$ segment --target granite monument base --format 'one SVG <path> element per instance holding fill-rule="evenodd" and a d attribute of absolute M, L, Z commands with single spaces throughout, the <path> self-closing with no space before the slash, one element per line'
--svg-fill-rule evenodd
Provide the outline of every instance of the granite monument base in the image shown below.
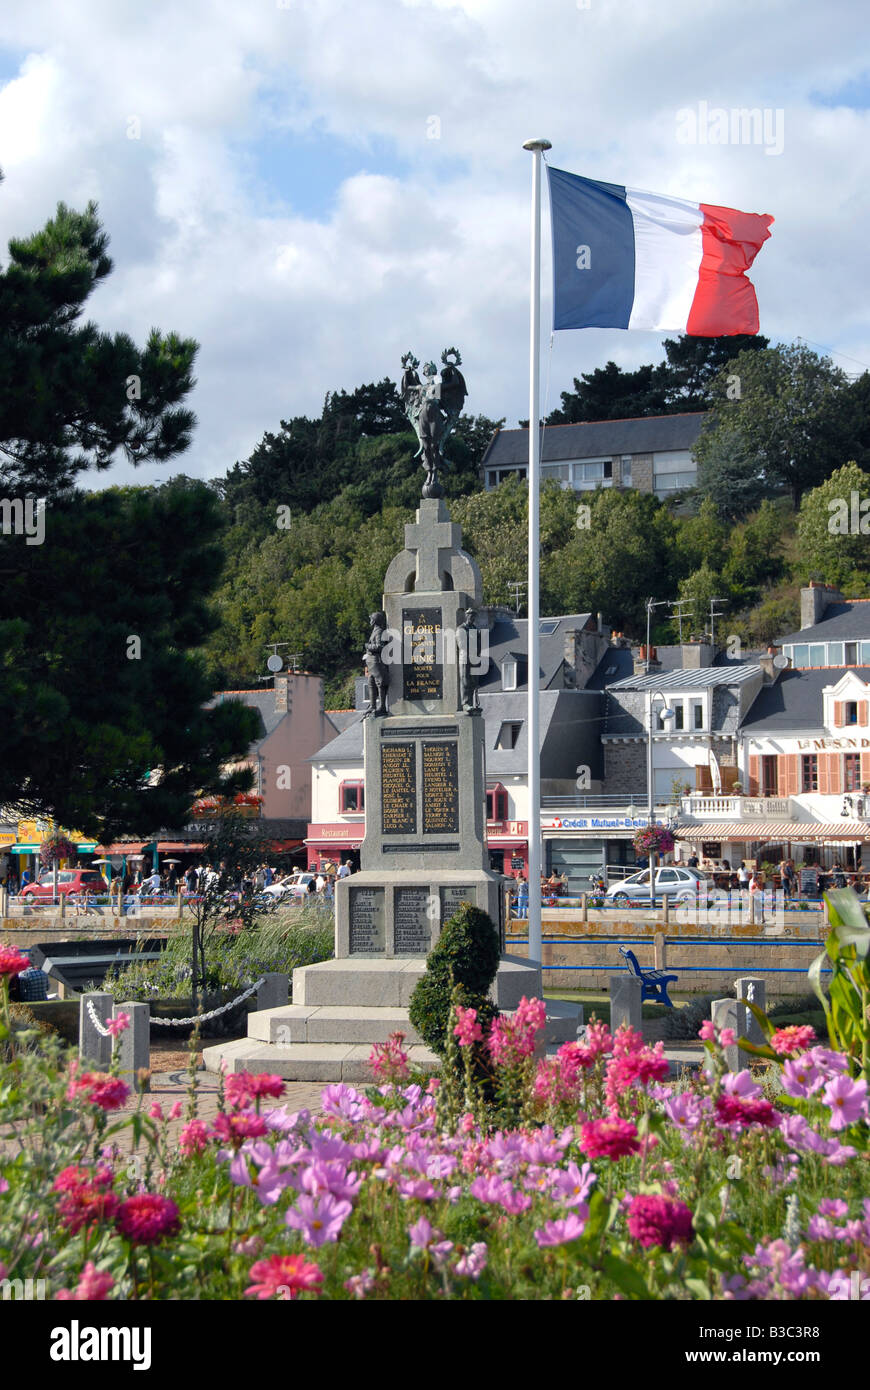
<path fill-rule="evenodd" d="M 336 958 L 358 961 L 426 956 L 436 943 L 443 927 L 463 902 L 471 903 L 488 914 L 497 930 L 503 947 L 504 937 L 502 878 L 483 869 L 429 870 L 419 865 L 415 868 L 384 873 L 364 871 L 341 881 L 336 886 Z"/>

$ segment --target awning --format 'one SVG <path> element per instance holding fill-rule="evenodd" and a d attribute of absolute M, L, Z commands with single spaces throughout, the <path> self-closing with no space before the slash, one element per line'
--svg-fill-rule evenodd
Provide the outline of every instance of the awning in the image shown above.
<path fill-rule="evenodd" d="M 84 843 L 81 842 L 76 844 L 77 853 L 82 854 L 86 854 L 95 853 L 96 849 L 96 845 L 94 842 Z"/>
<path fill-rule="evenodd" d="M 158 853 L 186 851 L 193 852 L 198 852 L 204 850 L 206 846 L 204 842 L 181 842 L 159 841 L 157 845 Z"/>
<path fill-rule="evenodd" d="M 20 843 L 10 846 L 10 852 L 14 854 L 20 855 L 37 853 L 40 848 L 40 843 Z"/>
<path fill-rule="evenodd" d="M 791 822 L 773 822 L 755 821 L 709 823 L 698 825 L 680 825 L 674 831 L 674 838 L 681 840 L 785 842 L 799 843 L 835 840 L 842 841 L 870 841 L 870 822 L 841 821 L 828 824 Z"/>
<path fill-rule="evenodd" d="M 99 845 L 97 848 L 100 854 L 120 856 L 131 854 L 138 854 L 144 849 L 147 842 L 119 842 L 106 845 Z"/>

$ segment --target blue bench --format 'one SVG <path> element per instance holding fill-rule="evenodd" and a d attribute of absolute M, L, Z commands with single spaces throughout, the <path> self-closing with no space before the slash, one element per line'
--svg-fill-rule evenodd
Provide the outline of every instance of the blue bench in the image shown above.
<path fill-rule="evenodd" d="M 676 982 L 679 977 L 673 974 L 668 974 L 658 970 L 644 970 L 640 967 L 635 955 L 631 950 L 619 946 L 618 950 L 627 962 L 629 973 L 641 980 L 642 990 L 641 1002 L 648 1001 L 660 1002 L 671 1008 L 675 1007 L 668 995 L 667 986 L 669 982 Z"/>

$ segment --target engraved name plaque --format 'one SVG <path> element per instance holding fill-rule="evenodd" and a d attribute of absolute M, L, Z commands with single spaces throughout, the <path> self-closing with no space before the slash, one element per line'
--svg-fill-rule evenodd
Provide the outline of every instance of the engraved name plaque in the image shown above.
<path fill-rule="evenodd" d="M 403 699 L 408 700 L 443 699 L 442 609 L 438 608 L 402 609 L 403 671 Z"/>
<path fill-rule="evenodd" d="M 440 891 L 441 905 L 441 923 L 445 924 L 456 913 L 463 902 L 469 902 L 473 904 L 475 901 L 472 889 L 468 886 L 451 885 L 441 887 Z"/>
<path fill-rule="evenodd" d="M 384 954 L 386 946 L 385 925 L 385 901 L 384 888 L 359 887 L 350 889 L 349 949 L 351 954 Z"/>
<path fill-rule="evenodd" d="M 422 804 L 423 834 L 454 834 L 459 832 L 458 752 L 457 740 L 436 743 L 422 742 L 422 766 L 423 788 Z"/>
<path fill-rule="evenodd" d="M 394 941 L 395 955 L 427 955 L 431 947 L 431 921 L 428 914 L 430 893 L 426 887 L 402 887 L 395 890 L 394 909 L 395 936 Z"/>
<path fill-rule="evenodd" d="M 403 743 L 385 743 L 381 745 L 382 834 L 415 834 L 417 830 L 415 745 L 409 742 Z"/>

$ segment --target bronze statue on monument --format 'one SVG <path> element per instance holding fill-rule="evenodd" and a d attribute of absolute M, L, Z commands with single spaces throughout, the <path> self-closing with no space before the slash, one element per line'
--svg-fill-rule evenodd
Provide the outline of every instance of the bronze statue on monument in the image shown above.
<path fill-rule="evenodd" d="M 461 356 L 455 346 L 444 350 L 441 355 L 442 369 L 439 378 L 436 364 L 430 361 L 424 365 L 422 382 L 418 374 L 419 360 L 411 351 L 402 356 L 403 372 L 400 391 L 406 414 L 417 435 L 419 446 L 415 457 L 422 457 L 426 475 L 422 490 L 423 498 L 441 498 L 445 491 L 438 479 L 438 465 L 444 462 L 444 447 L 459 418 L 467 393 L 466 383 L 460 370 Z"/>

